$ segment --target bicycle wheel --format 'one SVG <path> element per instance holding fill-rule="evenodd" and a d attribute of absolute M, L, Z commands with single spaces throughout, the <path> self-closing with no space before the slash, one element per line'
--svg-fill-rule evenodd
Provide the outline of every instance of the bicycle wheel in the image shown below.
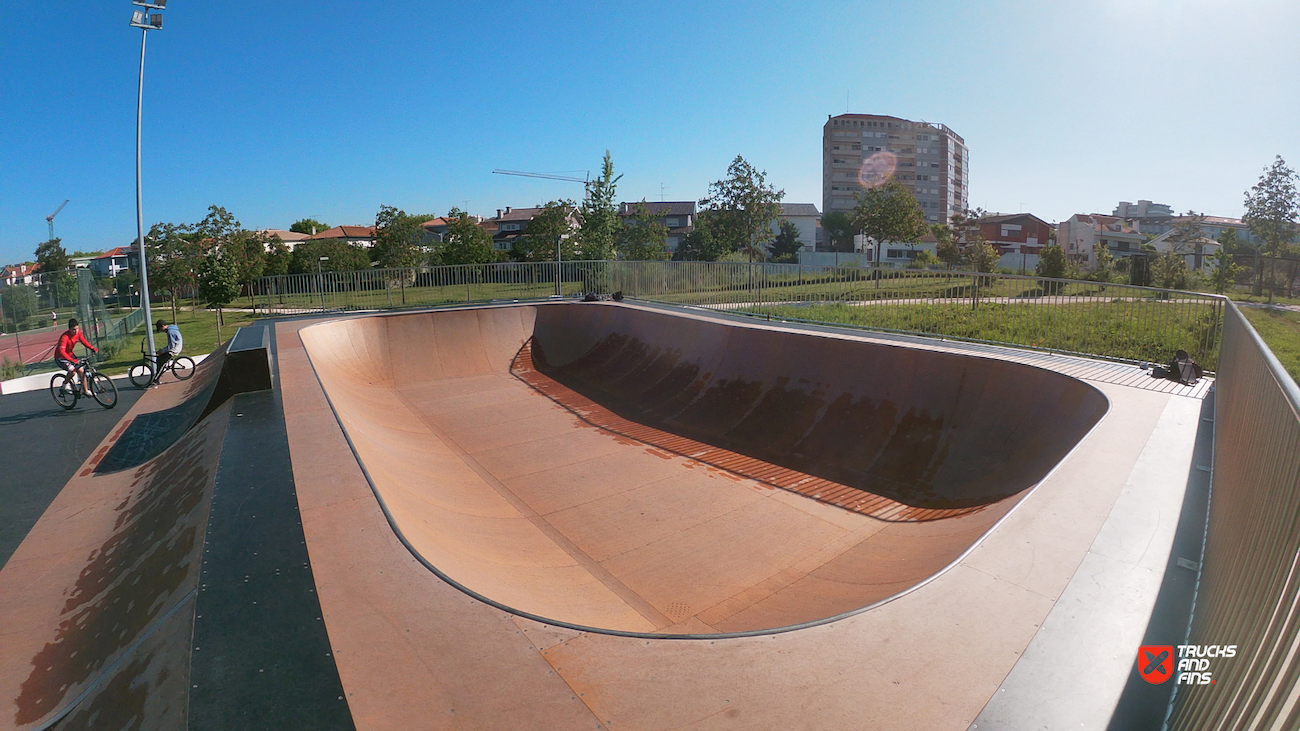
<path fill-rule="evenodd" d="M 196 366 L 194 362 L 191 358 L 185 356 L 181 356 L 172 361 L 172 372 L 178 380 L 186 380 L 194 375 Z"/>
<path fill-rule="evenodd" d="M 92 388 L 92 394 L 94 398 L 100 405 L 106 409 L 112 409 L 117 405 L 118 399 L 118 392 L 115 384 L 112 379 L 101 373 L 95 373 L 90 380 Z"/>
<path fill-rule="evenodd" d="M 51 377 L 50 390 L 51 394 L 57 404 L 66 410 L 71 409 L 75 407 L 78 399 L 78 395 L 75 389 L 65 390 L 63 388 L 68 379 L 67 373 L 56 373 Z"/>
<path fill-rule="evenodd" d="M 129 379 L 133 385 L 140 389 L 145 389 L 150 385 L 153 379 L 153 367 L 147 363 L 141 363 L 131 367 L 128 372 Z"/>

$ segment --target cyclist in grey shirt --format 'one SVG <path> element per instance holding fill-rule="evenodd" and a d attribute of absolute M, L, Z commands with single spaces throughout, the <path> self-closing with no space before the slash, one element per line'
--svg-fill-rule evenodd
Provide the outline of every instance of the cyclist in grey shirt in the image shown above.
<path fill-rule="evenodd" d="M 178 327 L 174 324 L 168 324 L 165 320 L 159 319 L 156 324 L 157 333 L 167 333 L 167 345 L 157 351 L 157 372 L 161 373 L 166 363 L 180 354 L 183 346 L 183 338 Z"/>

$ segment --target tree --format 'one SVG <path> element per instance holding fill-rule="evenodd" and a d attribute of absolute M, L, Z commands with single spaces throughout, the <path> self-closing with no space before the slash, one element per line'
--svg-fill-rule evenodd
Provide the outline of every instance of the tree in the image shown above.
<path fill-rule="evenodd" d="M 709 185 L 709 196 L 699 201 L 703 214 L 708 214 L 713 227 L 712 236 L 724 252 L 740 251 L 754 261 L 764 258 L 766 245 L 772 238 L 772 224 L 780 213 L 780 204 L 785 192 L 767 184 L 765 172 L 758 170 L 738 155 L 728 167 L 727 177 Z"/>
<path fill-rule="evenodd" d="M 823 215 L 822 226 L 833 250 L 842 252 L 853 251 L 853 238 L 855 231 L 853 224 L 852 217 L 849 213 L 841 211 L 835 211 Z"/>
<path fill-rule="evenodd" d="M 1166 240 L 1172 251 L 1181 254 L 1191 253 L 1197 242 L 1205 238 L 1203 227 L 1206 217 L 1203 213 L 1199 213 L 1189 210 L 1172 228 Z"/>
<path fill-rule="evenodd" d="M 30 318 L 37 312 L 38 300 L 35 289 L 26 285 L 14 285 L 0 289 L 0 303 L 3 307 L 5 317 L 14 323 L 15 332 Z"/>
<path fill-rule="evenodd" d="M 279 276 L 288 274 L 292 256 L 291 250 L 279 235 L 273 234 L 268 241 L 263 276 Z"/>
<path fill-rule="evenodd" d="M 999 249 L 987 241 L 982 234 L 977 234 L 975 240 L 966 247 L 964 255 L 976 272 L 987 273 L 995 271 L 1002 255 Z"/>
<path fill-rule="evenodd" d="M 467 213 L 453 207 L 446 217 L 448 224 L 444 238 L 433 254 L 436 262 L 443 264 L 480 264 L 496 262 L 499 257 L 492 244 L 492 237 Z"/>
<path fill-rule="evenodd" d="M 872 239 L 879 245 L 891 243 L 916 244 L 929 230 L 923 211 L 911 192 L 897 182 L 891 180 L 881 185 L 859 191 L 856 196 L 857 202 L 852 214 L 853 227 L 867 238 Z"/>
<path fill-rule="evenodd" d="M 1223 250 L 1232 255 L 1247 254 L 1254 254 L 1254 249 L 1247 243 L 1238 237 L 1236 229 L 1230 228 L 1225 228 L 1219 236 L 1218 241 L 1222 246 Z"/>
<path fill-rule="evenodd" d="M 187 224 L 157 223 L 152 226 L 146 238 L 146 251 L 151 288 L 165 290 L 168 294 L 172 311 L 172 321 L 176 322 L 177 310 L 177 300 L 182 291 L 193 293 L 197 285 L 197 277 L 202 258 L 202 241 L 211 241 L 195 231 L 195 227 Z"/>
<path fill-rule="evenodd" d="M 35 251 L 35 257 L 40 266 L 40 271 L 44 273 L 62 272 L 72 267 L 71 260 L 67 253 L 62 247 L 60 238 L 54 238 L 39 244 Z"/>
<path fill-rule="evenodd" d="M 318 239 L 304 241 L 295 246 L 290 257 L 289 272 L 295 274 L 315 273 L 319 271 L 347 271 L 370 269 L 370 258 L 365 248 L 356 244 L 352 244 L 340 239 Z M 320 261 L 321 256 L 329 257 L 326 261 Z"/>
<path fill-rule="evenodd" d="M 1209 257 L 1213 265 L 1214 269 L 1209 281 L 1217 294 L 1223 294 L 1235 281 L 1236 277 L 1243 268 L 1236 264 L 1233 257 L 1225 246 Z M 1230 229 L 1224 233 L 1232 231 Z"/>
<path fill-rule="evenodd" d="M 561 200 L 546 203 L 538 214 L 528 222 L 524 229 L 523 234 L 516 242 L 512 255 L 519 261 L 556 261 L 557 242 L 561 241 L 561 236 L 568 236 L 563 242 L 561 250 L 563 259 L 567 261 L 577 260 L 579 252 L 577 242 L 573 235 L 575 231 L 574 221 L 577 208 L 573 201 Z"/>
<path fill-rule="evenodd" d="M 1094 246 L 1094 255 L 1095 263 L 1093 268 L 1088 277 L 1094 281 L 1107 282 L 1111 280 L 1114 258 L 1110 252 L 1109 247 L 1099 241 Z"/>
<path fill-rule="evenodd" d="M 1177 252 L 1170 250 L 1156 256 L 1150 260 L 1150 273 L 1154 286 L 1167 289 L 1186 289 L 1188 281 L 1188 271 L 1184 256 Z"/>
<path fill-rule="evenodd" d="M 670 256 L 667 246 L 667 227 L 664 222 L 665 213 L 652 213 L 644 200 L 634 205 L 626 221 L 621 225 L 617 245 L 619 258 L 625 260 L 645 261 L 650 260 L 666 260 Z"/>
<path fill-rule="evenodd" d="M 581 205 L 579 213 L 581 227 L 577 234 L 578 245 L 581 258 L 594 261 L 614 258 L 616 242 L 623 222 L 617 211 L 616 198 L 616 185 L 623 175 L 615 176 L 610 152 L 606 150 L 602 165 L 601 175 L 586 185 L 586 197 Z"/>
<path fill-rule="evenodd" d="M 113 281 L 113 287 L 118 299 L 119 308 L 123 298 L 129 298 L 139 282 L 139 278 L 132 272 L 128 270 L 123 270 L 117 274 Z M 173 323 L 175 320 L 173 312 Z"/>
<path fill-rule="evenodd" d="M 787 220 L 779 220 L 779 232 L 774 239 L 769 249 L 772 261 L 780 263 L 798 263 L 798 252 L 804 247 L 799 238 L 799 231 L 793 223 Z"/>
<path fill-rule="evenodd" d="M 222 256 L 214 252 L 205 258 L 199 271 L 198 284 L 200 297 L 217 310 L 218 341 L 220 341 L 220 327 L 223 322 L 223 309 L 238 296 L 240 289 L 236 268 Z"/>
<path fill-rule="evenodd" d="M 250 306 L 253 306 L 253 284 L 256 279 L 262 276 L 265 269 L 266 260 L 267 240 L 263 233 L 255 231 L 241 230 L 235 234 L 223 255 L 234 269 L 237 282 L 246 285 L 250 299 Z"/>
<path fill-rule="evenodd" d="M 304 218 L 292 224 L 289 230 L 296 233 L 314 235 L 328 230 L 332 227 L 327 224 L 311 218 Z"/>
<path fill-rule="evenodd" d="M 1245 193 L 1245 220 L 1253 235 L 1264 242 L 1263 249 L 1272 256 L 1281 256 L 1299 231 L 1296 220 L 1300 212 L 1300 197 L 1296 186 L 1297 176 L 1294 170 L 1290 169 L 1279 154 L 1271 167 L 1265 169 L 1258 183 Z M 1259 295 L 1261 268 L 1258 248 L 1256 254 L 1256 293 Z M 1272 302 L 1273 290 L 1270 286 L 1268 301 Z"/>
<path fill-rule="evenodd" d="M 1039 260 L 1035 268 L 1035 273 L 1039 276 L 1058 279 L 1065 278 L 1068 271 L 1068 262 L 1065 254 L 1059 245 L 1049 245 L 1042 249 L 1039 256 Z"/>
<path fill-rule="evenodd" d="M 937 240 L 936 252 L 938 260 L 952 268 L 958 265 L 961 259 L 961 251 L 955 240 L 952 228 L 947 224 L 937 223 L 930 226 L 931 233 Z"/>
<path fill-rule="evenodd" d="M 424 232 L 421 225 L 435 217 L 430 215 L 411 215 L 402 210 L 382 204 L 375 220 L 375 242 L 372 255 L 381 267 L 389 268 L 417 266 L 423 254 L 420 243 Z"/>
<path fill-rule="evenodd" d="M 194 231 L 200 239 L 208 240 L 208 245 L 220 251 L 222 247 L 230 243 L 236 234 L 242 230 L 242 225 L 233 215 L 223 207 L 215 205 L 211 205 L 205 218 L 194 226 Z"/>
<path fill-rule="evenodd" d="M 928 250 L 923 250 L 918 251 L 916 257 L 908 262 L 905 268 L 912 269 L 923 269 L 931 266 L 940 264 L 941 260 L 933 253 Z"/>
<path fill-rule="evenodd" d="M 679 247 L 678 255 L 682 260 L 695 261 L 717 261 L 721 257 L 729 252 L 714 223 L 713 215 L 708 212 L 702 212 L 696 219 L 695 225 L 690 233 L 685 236 Z"/>

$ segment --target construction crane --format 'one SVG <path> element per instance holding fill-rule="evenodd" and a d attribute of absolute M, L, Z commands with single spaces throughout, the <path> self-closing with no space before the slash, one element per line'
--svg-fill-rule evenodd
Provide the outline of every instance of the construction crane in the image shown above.
<path fill-rule="evenodd" d="M 58 214 L 67 204 L 71 200 L 65 199 L 65 201 L 52 213 L 45 218 L 49 226 L 49 240 L 54 240 L 54 219 Z"/>
<path fill-rule="evenodd" d="M 549 173 L 529 172 L 496 169 L 492 171 L 495 174 L 519 176 L 555 180 L 570 182 L 576 182 L 586 184 L 590 182 L 589 177 L 589 171 L 583 171 L 586 177 L 580 178 Z"/>

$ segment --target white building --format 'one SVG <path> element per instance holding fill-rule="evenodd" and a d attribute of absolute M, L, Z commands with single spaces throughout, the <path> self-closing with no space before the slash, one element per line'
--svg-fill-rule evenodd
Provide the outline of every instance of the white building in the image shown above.
<path fill-rule="evenodd" d="M 1096 264 L 1094 246 L 1099 243 L 1106 246 L 1114 257 L 1125 257 L 1140 253 L 1145 236 L 1126 221 L 1117 217 L 1098 214 L 1077 214 L 1057 225 L 1057 242 L 1069 259 L 1089 268 Z"/>
<path fill-rule="evenodd" d="M 798 240 L 802 245 L 804 251 L 815 251 L 818 232 L 820 225 L 821 215 L 815 204 L 802 203 L 781 203 L 781 213 L 771 226 L 773 236 L 780 234 L 780 221 L 785 220 L 793 224 L 798 232 Z"/>

